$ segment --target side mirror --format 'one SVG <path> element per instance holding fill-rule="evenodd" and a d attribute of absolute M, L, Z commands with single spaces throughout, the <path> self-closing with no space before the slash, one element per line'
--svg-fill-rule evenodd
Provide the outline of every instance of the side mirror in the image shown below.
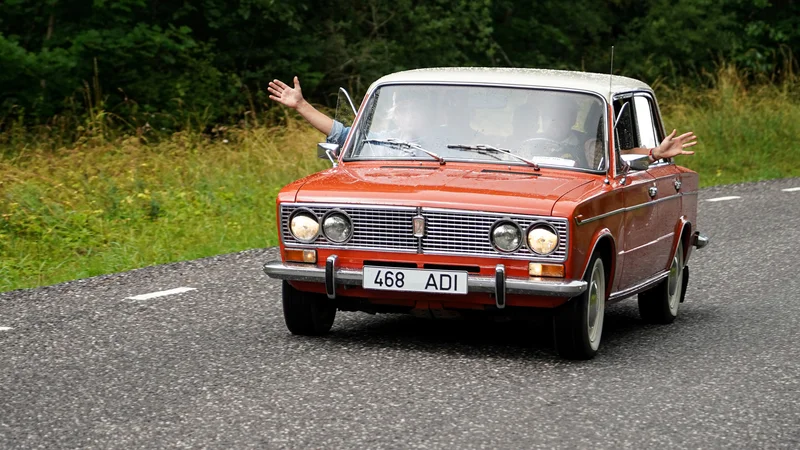
<path fill-rule="evenodd" d="M 627 163 L 631 170 L 647 170 L 650 164 L 649 159 L 649 155 L 644 155 L 634 154 L 632 155 L 621 155 L 623 161 Z"/>
<path fill-rule="evenodd" d="M 338 163 L 339 151 L 339 145 L 325 142 L 318 144 L 317 149 L 318 157 L 322 159 L 326 158 L 330 160 L 335 167 Z"/>

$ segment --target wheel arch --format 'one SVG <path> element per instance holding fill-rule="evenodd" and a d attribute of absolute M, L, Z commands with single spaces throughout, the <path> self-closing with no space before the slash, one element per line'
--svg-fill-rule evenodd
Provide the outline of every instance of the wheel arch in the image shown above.
<path fill-rule="evenodd" d="M 688 260 L 691 253 L 691 240 L 693 225 L 685 216 L 681 216 L 676 224 L 675 233 L 676 238 L 672 247 L 667 264 L 668 268 L 670 263 L 677 253 L 678 245 L 682 245 L 683 251 L 684 266 Z"/>
<path fill-rule="evenodd" d="M 593 255 L 597 252 L 600 256 L 606 269 L 606 297 L 610 295 L 613 282 L 615 279 L 617 270 L 616 263 L 616 243 L 612 234 L 609 229 L 601 229 L 596 234 L 592 244 L 592 251 L 588 253 L 588 257 L 581 274 L 585 275 L 591 261 Z"/>

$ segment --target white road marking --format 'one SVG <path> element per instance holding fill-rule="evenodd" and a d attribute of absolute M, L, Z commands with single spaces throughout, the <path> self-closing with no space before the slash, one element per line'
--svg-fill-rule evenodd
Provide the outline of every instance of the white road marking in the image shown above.
<path fill-rule="evenodd" d="M 189 291 L 196 290 L 196 288 L 186 287 L 181 287 L 168 290 L 149 293 L 125 298 L 131 300 L 147 300 L 160 297 L 182 293 Z"/>
<path fill-rule="evenodd" d="M 793 192 L 800 191 L 800 187 L 792 187 L 794 188 L 790 188 L 782 189 L 782 191 L 787 192 Z"/>
<path fill-rule="evenodd" d="M 709 199 L 705 200 L 709 202 L 727 201 L 728 200 L 739 199 L 742 197 L 736 196 L 723 196 L 725 197 L 721 197 Z"/>
<path fill-rule="evenodd" d="M 0 331 L 9 331 L 13 329 L 14 328 L 8 327 L 0 327 Z"/>

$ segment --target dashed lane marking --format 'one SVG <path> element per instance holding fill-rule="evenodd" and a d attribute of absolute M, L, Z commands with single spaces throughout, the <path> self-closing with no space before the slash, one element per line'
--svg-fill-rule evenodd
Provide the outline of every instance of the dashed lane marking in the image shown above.
<path fill-rule="evenodd" d="M 742 197 L 736 196 L 723 196 L 725 197 L 720 197 L 716 198 L 708 199 L 705 201 L 712 202 L 725 201 L 730 200 L 739 199 Z"/>
<path fill-rule="evenodd" d="M 782 191 L 787 192 L 793 192 L 800 191 L 800 187 L 792 187 L 794 188 L 790 188 L 782 189 Z"/>
<path fill-rule="evenodd" d="M 186 287 L 179 287 L 172 289 L 168 290 L 149 293 L 130 297 L 125 298 L 131 300 L 147 300 L 160 297 L 177 294 L 183 293 L 189 291 L 196 290 L 196 288 Z"/>
<path fill-rule="evenodd" d="M 8 327 L 0 327 L 0 331 L 9 331 L 13 329 L 14 328 Z"/>

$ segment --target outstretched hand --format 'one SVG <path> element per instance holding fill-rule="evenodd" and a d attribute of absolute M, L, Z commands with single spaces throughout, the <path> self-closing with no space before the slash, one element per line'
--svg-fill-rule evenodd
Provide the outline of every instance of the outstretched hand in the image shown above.
<path fill-rule="evenodd" d="M 295 109 L 304 101 L 298 77 L 296 75 L 293 80 L 294 86 L 293 88 L 289 86 L 281 81 L 276 79 L 270 82 L 269 81 L 268 90 L 270 94 L 269 98 L 288 107 Z"/>
<path fill-rule="evenodd" d="M 669 158 L 680 155 L 693 155 L 694 151 L 683 150 L 697 144 L 697 136 L 692 132 L 688 132 L 676 137 L 677 130 L 673 130 L 672 133 L 665 138 L 658 147 L 653 150 L 653 155 L 656 160 L 660 159 Z"/>

